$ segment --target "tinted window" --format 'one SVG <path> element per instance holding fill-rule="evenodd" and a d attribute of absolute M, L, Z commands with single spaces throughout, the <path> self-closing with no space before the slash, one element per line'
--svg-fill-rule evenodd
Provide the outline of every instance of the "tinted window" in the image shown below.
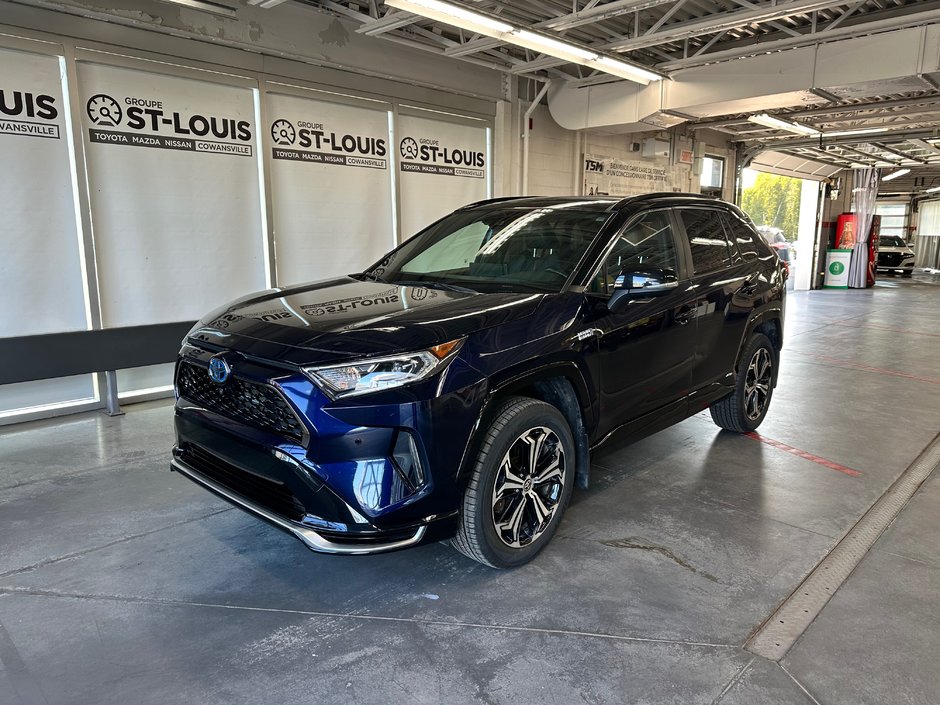
<path fill-rule="evenodd" d="M 611 253 L 592 282 L 590 290 L 596 293 L 610 293 L 617 277 L 624 269 L 645 267 L 677 270 L 676 246 L 670 219 L 666 211 L 657 211 L 642 215 L 627 228 L 618 238 Z"/>
<path fill-rule="evenodd" d="M 611 215 L 605 211 L 583 211 L 561 206 L 550 206 L 536 209 L 526 208 L 475 210 L 454 213 L 419 234 L 369 273 L 390 283 L 402 282 L 451 284 L 482 291 L 511 287 L 555 291 L 560 289 Z"/>
<path fill-rule="evenodd" d="M 755 235 L 751 229 L 742 221 L 738 218 L 728 214 L 723 214 L 722 217 L 727 229 L 728 236 L 736 245 L 738 251 L 745 261 L 756 259 L 758 256 L 757 246 L 754 239 Z"/>
<path fill-rule="evenodd" d="M 720 215 L 717 210 L 705 209 L 680 209 L 679 213 L 690 241 L 694 272 L 698 274 L 714 271 L 730 265 L 731 257 Z"/>

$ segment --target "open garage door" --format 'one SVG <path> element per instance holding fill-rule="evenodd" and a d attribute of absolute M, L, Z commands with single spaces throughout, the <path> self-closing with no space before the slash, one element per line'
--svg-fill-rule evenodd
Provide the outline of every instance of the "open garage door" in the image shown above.
<path fill-rule="evenodd" d="M 750 166 L 753 170 L 774 174 L 818 181 L 824 180 L 838 173 L 841 168 L 817 161 L 774 151 L 765 151 L 755 157 Z"/>

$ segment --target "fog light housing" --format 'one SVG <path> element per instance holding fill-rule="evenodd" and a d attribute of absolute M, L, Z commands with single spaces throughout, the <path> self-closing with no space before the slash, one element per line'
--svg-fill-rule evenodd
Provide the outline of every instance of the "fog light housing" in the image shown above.
<path fill-rule="evenodd" d="M 404 430 L 398 430 L 391 454 L 394 466 L 404 480 L 412 490 L 416 490 L 425 483 L 425 475 L 416 443 L 412 434 Z"/>

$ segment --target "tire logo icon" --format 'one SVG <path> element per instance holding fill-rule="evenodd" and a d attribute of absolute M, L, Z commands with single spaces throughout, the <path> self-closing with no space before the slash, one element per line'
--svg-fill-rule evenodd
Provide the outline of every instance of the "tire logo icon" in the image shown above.
<path fill-rule="evenodd" d="M 278 119 L 271 125 L 271 135 L 274 142 L 279 145 L 293 145 L 296 139 L 296 132 L 293 126 L 288 120 L 282 119 Z"/>
<path fill-rule="evenodd" d="M 417 142 L 411 137 L 405 137 L 400 144 L 400 148 L 401 156 L 406 159 L 415 159 L 418 157 L 419 149 Z"/>
<path fill-rule="evenodd" d="M 92 123 L 99 126 L 112 127 L 117 127 L 121 122 L 123 115 L 120 105 L 115 99 L 105 94 L 96 94 L 89 99 L 86 105 L 86 111 L 89 118 Z"/>

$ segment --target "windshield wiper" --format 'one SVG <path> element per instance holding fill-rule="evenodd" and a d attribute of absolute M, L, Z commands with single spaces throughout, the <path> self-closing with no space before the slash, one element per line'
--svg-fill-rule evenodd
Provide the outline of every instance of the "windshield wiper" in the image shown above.
<path fill-rule="evenodd" d="M 438 289 L 466 293 L 481 293 L 476 290 L 458 285 L 437 281 L 423 281 L 395 280 L 392 284 L 404 286 L 415 286 L 433 289 Z"/>
<path fill-rule="evenodd" d="M 365 272 L 363 273 L 359 273 L 347 275 L 353 278 L 359 280 L 372 281 L 386 284 L 390 283 L 385 280 L 379 276 L 375 274 Z"/>

